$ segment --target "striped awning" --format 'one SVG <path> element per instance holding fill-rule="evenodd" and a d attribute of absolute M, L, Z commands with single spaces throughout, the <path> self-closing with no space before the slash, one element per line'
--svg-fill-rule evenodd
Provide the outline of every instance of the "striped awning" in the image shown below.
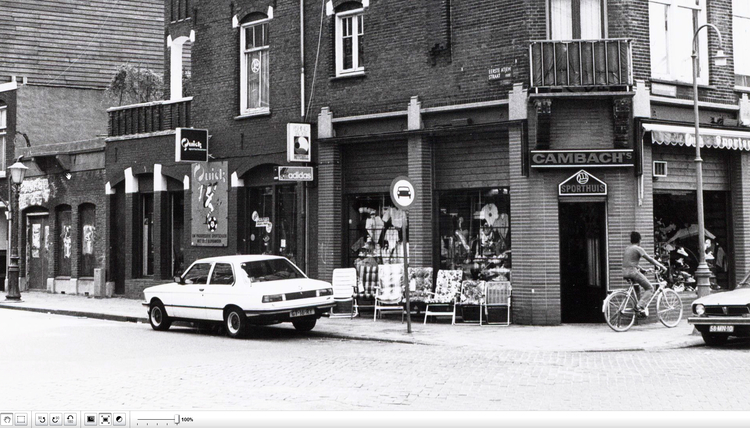
<path fill-rule="evenodd" d="M 740 131 L 723 129 L 719 129 L 700 126 L 700 133 L 701 147 L 750 151 L 750 131 Z M 651 132 L 651 138 L 653 144 L 695 147 L 695 127 L 663 124 L 645 123 L 641 126 L 643 126 L 644 131 Z"/>

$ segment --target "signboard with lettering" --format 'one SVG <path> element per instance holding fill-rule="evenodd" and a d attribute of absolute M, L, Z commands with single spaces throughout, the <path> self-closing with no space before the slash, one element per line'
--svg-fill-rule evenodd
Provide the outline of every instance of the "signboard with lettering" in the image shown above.
<path fill-rule="evenodd" d="M 191 229 L 191 245 L 196 246 L 227 246 L 228 228 L 228 162 L 204 162 L 192 164 L 191 199 L 192 214 Z"/>
<path fill-rule="evenodd" d="M 204 129 L 182 128 L 176 128 L 175 135 L 175 162 L 183 161 L 194 162 L 204 162 L 208 161 L 208 130 Z"/>
<path fill-rule="evenodd" d="M 287 123 L 287 162 L 311 162 L 311 128 L 310 124 L 298 123 Z"/>
<path fill-rule="evenodd" d="M 612 149 L 610 150 L 531 150 L 530 162 L 531 168 L 562 168 L 585 167 L 633 167 L 635 157 L 632 149 Z"/>
<path fill-rule="evenodd" d="M 278 166 L 277 169 L 277 174 L 276 179 L 279 181 L 313 181 L 313 167 L 285 166 Z"/>
<path fill-rule="evenodd" d="M 512 66 L 506 66 L 502 67 L 498 67 L 492 68 L 488 70 L 488 80 L 490 81 L 501 80 L 501 83 L 511 83 L 513 76 L 513 71 Z"/>
<path fill-rule="evenodd" d="M 578 172 L 559 184 L 559 196 L 607 196 L 607 184 L 584 170 Z"/>

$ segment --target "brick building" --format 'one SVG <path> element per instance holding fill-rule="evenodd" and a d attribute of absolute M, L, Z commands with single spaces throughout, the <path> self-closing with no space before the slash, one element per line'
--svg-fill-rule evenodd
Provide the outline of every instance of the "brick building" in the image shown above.
<path fill-rule="evenodd" d="M 716 284 L 727 287 L 748 267 L 746 220 L 747 131 L 749 63 L 735 47 L 737 31 L 747 32 L 748 11 L 741 0 L 516 0 L 495 2 L 344 0 L 291 2 L 266 0 L 204 1 L 167 0 L 165 52 L 169 101 L 111 109 L 106 151 L 108 188 L 113 192 L 112 272 L 126 295 L 137 295 L 143 286 L 168 277 L 198 256 L 265 252 L 290 255 L 312 276 L 330 280 L 333 268 L 352 266 L 365 252 L 383 264 L 402 261 L 400 241 L 407 238 L 412 266 L 462 270 L 465 280 L 509 276 L 513 284 L 514 322 L 536 325 L 601 320 L 601 303 L 608 290 L 622 287 L 620 255 L 634 229 L 645 237 L 643 244 L 678 262 L 676 254 L 694 254 L 695 192 L 690 131 L 692 116 L 690 58 L 692 31 L 707 21 L 716 25 L 724 35 L 721 47 L 716 33 L 703 29 L 698 39 L 701 120 L 703 125 L 706 214 Z M 198 166 L 174 160 L 175 127 L 208 129 L 211 172 L 223 183 L 217 198 L 226 208 L 217 220 L 227 224 L 226 232 L 196 232 L 210 223 L 201 206 L 207 183 L 196 182 Z M 312 160 L 315 182 L 274 182 L 274 167 L 287 166 L 287 125 L 310 122 L 313 131 Z M 418 200 L 410 212 L 408 237 L 402 231 L 404 214 L 392 206 L 388 192 L 392 178 L 407 174 L 415 184 Z M 723 69 L 709 60 L 721 48 L 731 57 Z M 180 82 L 188 63 L 192 74 L 189 98 Z M 200 235 L 215 236 L 219 246 L 203 246 Z"/>
<path fill-rule="evenodd" d="M 114 2 L 92 0 L 54 1 L 9 0 L 4 2 L 0 19 L 0 123 L 0 195 L 8 195 L 6 169 L 19 155 L 30 169 L 20 188 L 20 245 L 21 289 L 46 289 L 53 292 L 106 294 L 102 276 L 95 291 L 94 270 L 106 268 L 108 203 L 105 192 L 104 145 L 108 119 L 105 109 L 109 102 L 104 92 L 120 65 L 133 62 L 161 73 L 161 24 L 164 18 L 161 3 L 147 0 Z M 7 221 L 2 215 L 0 245 L 5 262 Z"/>

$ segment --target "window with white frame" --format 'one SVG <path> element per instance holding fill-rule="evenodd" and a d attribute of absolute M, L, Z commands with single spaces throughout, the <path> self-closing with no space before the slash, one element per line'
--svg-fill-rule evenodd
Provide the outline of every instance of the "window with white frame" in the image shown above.
<path fill-rule="evenodd" d="M 5 156 L 7 136 L 7 106 L 0 101 L 0 171 L 4 174 L 6 166 L 6 161 Z"/>
<path fill-rule="evenodd" d="M 750 54 L 745 44 L 750 38 L 750 0 L 733 0 L 733 40 L 735 85 L 745 87 L 750 87 Z"/>
<path fill-rule="evenodd" d="M 604 7 L 603 0 L 549 0 L 549 18 L 550 36 L 552 40 L 559 40 L 600 39 L 605 37 L 604 24 Z"/>
<path fill-rule="evenodd" d="M 241 114 L 252 114 L 265 113 L 269 111 L 269 33 L 268 28 L 270 20 L 266 18 L 246 23 L 241 26 Z"/>
<path fill-rule="evenodd" d="M 195 32 L 191 32 L 191 37 L 179 37 L 174 40 L 168 42 L 170 49 L 170 100 L 179 100 L 191 94 L 186 94 L 186 90 L 190 92 L 191 55 L 193 37 Z"/>
<path fill-rule="evenodd" d="M 364 72 L 364 18 L 364 8 L 359 8 L 337 13 L 336 16 L 335 41 L 336 61 L 336 76 L 351 74 L 356 74 Z"/>
<path fill-rule="evenodd" d="M 695 31 L 706 22 L 705 15 L 705 6 L 706 0 L 649 0 L 650 51 L 651 57 L 651 74 L 652 78 L 686 82 L 692 82 L 692 42 Z M 708 68 L 709 60 L 707 40 L 707 31 L 701 31 L 698 38 L 699 66 L 697 72 L 699 84 L 708 84 Z"/>

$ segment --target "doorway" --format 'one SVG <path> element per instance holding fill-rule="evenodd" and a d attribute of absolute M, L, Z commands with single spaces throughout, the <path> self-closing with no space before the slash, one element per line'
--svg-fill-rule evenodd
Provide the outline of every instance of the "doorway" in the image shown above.
<path fill-rule="evenodd" d="M 27 214 L 26 242 L 28 243 L 27 258 L 27 264 L 28 286 L 32 289 L 46 289 L 46 285 L 48 269 L 48 258 L 49 222 L 47 213 L 33 213 L 37 215 Z"/>
<path fill-rule="evenodd" d="M 561 300 L 561 322 L 566 323 L 581 323 L 604 322 L 601 313 L 602 303 L 606 295 L 607 268 L 606 235 L 606 202 L 576 202 L 561 201 L 559 205 Z"/>

